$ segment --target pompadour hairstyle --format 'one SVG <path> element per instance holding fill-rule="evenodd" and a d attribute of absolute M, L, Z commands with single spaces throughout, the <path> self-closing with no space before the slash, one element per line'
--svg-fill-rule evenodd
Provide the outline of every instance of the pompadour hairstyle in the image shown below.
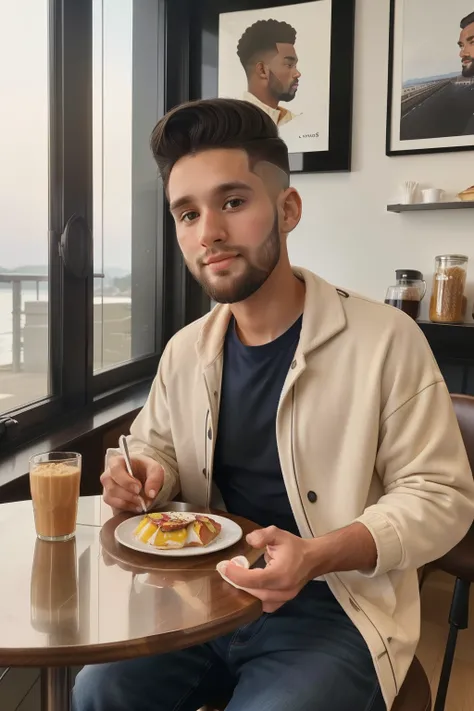
<path fill-rule="evenodd" d="M 189 102 L 178 106 L 169 111 L 158 123 L 151 134 L 150 145 L 166 190 L 171 171 L 176 162 L 182 157 L 213 149 L 242 149 L 248 154 L 251 167 L 262 160 L 275 165 L 289 175 L 289 162 L 287 146 L 279 136 L 277 126 L 269 116 L 258 107 L 249 102 L 233 99 L 216 98 Z"/>
<path fill-rule="evenodd" d="M 247 28 L 238 42 L 237 50 L 237 54 L 247 74 L 259 53 L 270 51 L 277 51 L 276 43 L 282 43 L 295 44 L 296 36 L 296 31 L 292 26 L 285 22 L 272 19 L 260 20 Z"/>
<path fill-rule="evenodd" d="M 460 25 L 461 29 L 465 29 L 468 25 L 473 24 L 474 24 L 474 11 L 468 15 L 464 18 L 461 21 Z"/>

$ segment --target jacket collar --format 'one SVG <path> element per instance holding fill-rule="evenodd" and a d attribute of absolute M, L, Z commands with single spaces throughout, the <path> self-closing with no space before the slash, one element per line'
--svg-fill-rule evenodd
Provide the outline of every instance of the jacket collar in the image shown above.
<path fill-rule="evenodd" d="M 341 302 L 341 297 L 336 288 L 306 269 L 293 267 L 294 273 L 305 282 L 306 289 L 302 327 L 297 353 L 305 355 L 322 345 L 343 330 L 346 325 L 346 318 L 345 311 Z M 221 355 L 229 322 L 231 317 L 230 305 L 217 305 L 205 319 L 199 335 L 196 347 L 198 356 L 203 363 L 204 367 L 208 367 Z"/>

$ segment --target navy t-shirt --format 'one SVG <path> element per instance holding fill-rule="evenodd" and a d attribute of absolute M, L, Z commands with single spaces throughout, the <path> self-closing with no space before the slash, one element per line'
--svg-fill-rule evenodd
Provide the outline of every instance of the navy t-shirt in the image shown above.
<path fill-rule="evenodd" d="M 235 321 L 231 319 L 225 340 L 223 374 L 220 408 L 214 463 L 213 477 L 229 512 L 242 516 L 264 527 L 273 525 L 300 536 L 290 505 L 283 480 L 277 448 L 276 433 L 276 413 L 283 386 L 298 344 L 302 322 L 302 315 L 286 332 L 272 342 L 259 346 L 247 346 L 242 344 L 236 332 Z"/>

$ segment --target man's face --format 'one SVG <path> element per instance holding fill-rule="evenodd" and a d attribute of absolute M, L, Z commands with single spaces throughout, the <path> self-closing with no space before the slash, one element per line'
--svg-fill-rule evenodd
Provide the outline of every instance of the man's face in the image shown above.
<path fill-rule="evenodd" d="M 462 30 L 458 44 L 460 48 L 460 55 L 462 63 L 462 75 L 465 77 L 474 77 L 474 23 L 472 23 Z"/>
<path fill-rule="evenodd" d="M 278 52 L 268 61 L 269 75 L 269 88 L 273 96 L 279 101 L 292 101 L 295 97 L 298 87 L 298 80 L 301 75 L 297 68 L 298 59 L 294 45 L 283 43 L 277 43 Z"/>
<path fill-rule="evenodd" d="M 175 221 L 178 241 L 189 270 L 211 298 L 220 303 L 235 303 L 247 299 L 263 285 L 278 264 L 281 248 L 276 203 L 270 196 L 265 184 L 259 175 L 251 170 L 247 154 L 242 150 L 214 149 L 181 158 L 172 169 L 168 185 L 170 208 Z"/>

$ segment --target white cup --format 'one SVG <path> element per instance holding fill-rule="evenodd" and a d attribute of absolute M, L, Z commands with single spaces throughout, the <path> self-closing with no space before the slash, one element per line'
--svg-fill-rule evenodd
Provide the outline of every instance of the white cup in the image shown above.
<path fill-rule="evenodd" d="M 428 189 L 422 190 L 422 199 L 423 203 L 436 203 L 441 201 L 443 196 L 443 190 L 436 188 L 430 188 Z"/>

